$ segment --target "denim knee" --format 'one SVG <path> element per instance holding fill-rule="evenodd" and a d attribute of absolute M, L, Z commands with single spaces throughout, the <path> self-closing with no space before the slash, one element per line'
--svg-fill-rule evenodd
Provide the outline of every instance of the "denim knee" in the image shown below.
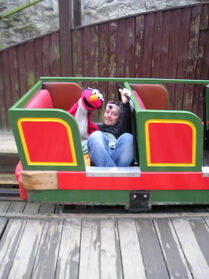
<path fill-rule="evenodd" d="M 100 131 L 96 131 L 94 132 L 89 136 L 88 140 L 88 144 L 91 144 L 96 143 L 101 141 L 103 137 L 103 133 Z"/>
<path fill-rule="evenodd" d="M 133 135 L 129 133 L 123 133 L 118 139 L 118 141 L 123 143 L 124 144 L 128 144 L 128 143 L 132 144 L 133 142 Z"/>

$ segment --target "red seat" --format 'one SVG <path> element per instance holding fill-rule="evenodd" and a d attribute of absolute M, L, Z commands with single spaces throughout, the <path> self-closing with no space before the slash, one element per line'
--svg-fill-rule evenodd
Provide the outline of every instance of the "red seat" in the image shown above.
<path fill-rule="evenodd" d="M 43 88 L 48 90 L 50 92 L 54 106 L 54 108 L 65 109 L 63 110 L 68 110 L 73 106 L 75 102 L 77 102 L 81 95 L 82 89 L 78 84 L 71 82 L 44 82 L 43 84 Z"/>
<path fill-rule="evenodd" d="M 35 95 L 29 102 L 29 103 L 24 107 L 28 109 L 35 108 L 54 108 L 51 96 L 48 90 L 44 89 L 40 89 Z"/>
<path fill-rule="evenodd" d="M 168 93 L 166 89 L 166 88 L 159 84 L 130 84 L 131 88 L 137 92 L 143 103 L 146 108 L 147 109 L 166 110 L 168 109 Z"/>

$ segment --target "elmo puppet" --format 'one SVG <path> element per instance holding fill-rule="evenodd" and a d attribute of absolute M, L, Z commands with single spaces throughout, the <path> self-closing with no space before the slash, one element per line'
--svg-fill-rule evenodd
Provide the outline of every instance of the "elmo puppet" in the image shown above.
<path fill-rule="evenodd" d="M 100 109 L 102 106 L 103 100 L 104 102 L 103 95 L 96 89 L 88 88 L 81 92 L 81 98 L 67 111 L 74 116 L 78 125 L 81 140 L 84 154 L 86 151 L 86 143 L 89 135 L 93 132 L 98 129 L 97 125 L 92 123 L 91 118 L 93 111 L 97 109 Z"/>

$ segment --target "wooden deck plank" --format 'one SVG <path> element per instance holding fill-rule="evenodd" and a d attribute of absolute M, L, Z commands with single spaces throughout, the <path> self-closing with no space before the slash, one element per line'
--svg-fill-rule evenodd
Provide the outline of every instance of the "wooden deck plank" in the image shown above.
<path fill-rule="evenodd" d="M 26 214 L 30 215 L 33 215 L 38 214 L 40 206 L 40 203 L 27 202 L 23 212 L 23 214 L 28 215 Z"/>
<path fill-rule="evenodd" d="M 136 225 L 138 233 L 141 249 L 142 254 L 145 267 L 146 273 L 147 278 L 152 279 L 158 278 L 169 279 L 169 278 L 166 266 L 160 246 L 152 220 L 136 220 Z"/>
<path fill-rule="evenodd" d="M 130 219 L 118 219 L 118 223 L 119 235 L 121 252 L 123 271 L 124 279 L 133 279 L 133 278 L 137 279 L 137 278 L 141 279 L 146 278 L 144 266 L 140 247 L 138 239 L 138 237 L 134 220 Z"/>
<path fill-rule="evenodd" d="M 186 260 L 183 254 L 173 227 L 169 219 L 155 219 L 155 224 L 158 235 L 161 245 L 165 260 L 169 273 L 170 277 L 175 279 L 179 278 L 186 279 L 186 278 L 191 279 L 192 277 L 186 262 Z"/>
<path fill-rule="evenodd" d="M 209 230 L 207 226 L 205 224 L 203 219 L 201 218 L 197 218 L 199 219 L 192 219 L 190 222 L 191 226 L 197 241 L 200 248 L 209 266 Z"/>
<path fill-rule="evenodd" d="M 118 237 L 117 228 L 116 222 L 112 219 L 104 220 L 96 220 L 98 221 L 90 220 L 84 220 L 82 225 L 81 248 L 80 261 L 79 278 L 118 278 L 122 278 L 121 263 L 120 258 Z"/>
<path fill-rule="evenodd" d="M 197 240 L 192 230 L 189 220 L 179 219 L 174 219 L 173 222 L 174 227 L 178 236 L 181 246 L 185 255 L 190 266 L 190 269 L 194 279 L 203 279 L 208 278 L 209 271 L 209 267 L 205 258 L 202 252 L 199 247 Z"/>
<path fill-rule="evenodd" d="M 5 228 L 7 222 L 7 218 L 0 218 L 0 239 L 1 237 L 1 236 Z"/>
<path fill-rule="evenodd" d="M 81 243 L 80 259 L 79 274 L 79 279 L 93 279 L 100 278 L 101 276 L 100 263 L 99 254 L 101 242 L 100 228 L 99 227 L 100 225 L 98 220 L 91 220 L 87 219 L 89 220 L 83 220 L 82 224 Z"/>
<path fill-rule="evenodd" d="M 0 201 L 0 213 L 4 213 L 7 212 L 10 205 L 10 201 Z"/>
<path fill-rule="evenodd" d="M 56 265 L 58 252 L 60 241 L 61 234 L 62 230 L 62 220 L 56 219 L 55 220 L 51 219 L 52 220 L 46 220 L 43 230 L 42 236 L 40 242 L 39 249 L 38 247 L 37 255 L 32 274 L 31 279 L 38 279 L 42 278 L 49 279 L 54 278 L 56 269 Z"/>
<path fill-rule="evenodd" d="M 40 214 L 50 214 L 54 213 L 55 209 L 55 204 L 51 203 L 41 203 L 39 211 Z"/>
<path fill-rule="evenodd" d="M 203 219 L 205 220 L 205 221 L 209 229 L 209 217 L 207 217 Z"/>
<path fill-rule="evenodd" d="M 26 222 L 26 221 L 21 219 L 17 220 L 15 219 L 11 219 L 8 224 L 5 230 L 0 243 L 0 278 L 7 278 L 8 275 L 11 267 L 14 261 L 16 261 L 16 252 L 18 248 Z"/>
<path fill-rule="evenodd" d="M 9 207 L 8 212 L 9 213 L 22 213 L 25 207 L 26 203 L 27 202 L 21 201 L 15 201 L 11 202 L 11 203 Z"/>
<path fill-rule="evenodd" d="M 119 279 L 123 278 L 122 271 L 122 265 L 120 256 L 119 239 L 118 235 L 117 224 L 115 219 L 104 219 L 106 220 L 101 220 L 100 226 L 101 242 L 100 252 L 101 266 L 101 278 L 106 279 L 110 278 L 113 279 Z"/>
<path fill-rule="evenodd" d="M 56 273 L 56 279 L 78 278 L 79 263 L 80 249 L 80 242 L 81 224 L 81 220 L 79 219 L 68 219 L 64 221 L 62 234 L 60 248 L 58 258 Z"/>
<path fill-rule="evenodd" d="M 18 248 L 17 252 L 15 256 L 15 260 L 12 266 L 9 274 L 8 279 L 21 278 L 30 278 L 32 272 L 33 266 L 35 260 L 36 254 L 38 248 L 41 235 L 44 224 L 44 220 L 28 220 L 19 245 Z"/>

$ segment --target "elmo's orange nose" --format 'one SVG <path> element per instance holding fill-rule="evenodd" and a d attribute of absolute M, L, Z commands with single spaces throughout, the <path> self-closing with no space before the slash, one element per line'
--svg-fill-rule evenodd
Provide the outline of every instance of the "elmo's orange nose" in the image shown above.
<path fill-rule="evenodd" d="M 94 95 L 91 95 L 89 99 L 91 102 L 95 102 L 98 98 L 96 94 L 92 94 Z"/>

